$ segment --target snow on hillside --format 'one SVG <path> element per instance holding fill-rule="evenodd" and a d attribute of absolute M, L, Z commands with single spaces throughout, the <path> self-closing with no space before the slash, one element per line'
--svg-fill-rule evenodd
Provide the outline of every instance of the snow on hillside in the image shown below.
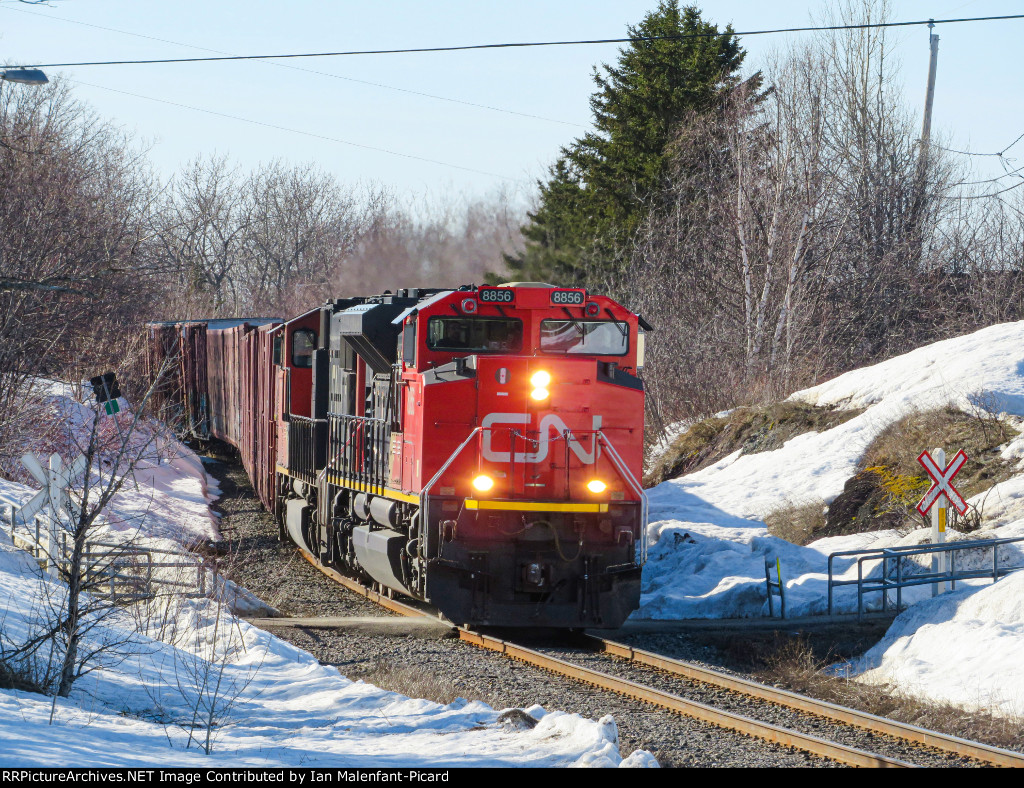
<path fill-rule="evenodd" d="M 889 684 L 935 701 L 952 703 L 971 710 L 990 710 L 998 714 L 1019 719 L 1024 715 L 1024 683 L 1021 679 L 1020 655 L 1024 640 L 1024 572 L 1018 572 L 986 587 L 960 589 L 910 607 L 895 620 L 883 640 L 856 661 L 833 669 L 838 673 L 857 676 L 863 682 Z"/>
<path fill-rule="evenodd" d="M 196 454 L 151 422 L 140 421 L 130 438 L 130 443 L 138 448 L 139 459 L 134 468 L 134 483 L 124 485 L 104 518 L 113 535 L 139 532 L 146 537 L 169 539 L 178 544 L 186 544 L 200 540 L 219 538 L 215 515 L 208 506 L 219 493 L 216 481 L 206 473 L 201 461 Z M 34 453 L 45 467 L 49 454 L 56 452 L 68 458 L 80 454 L 87 443 L 95 410 L 91 404 L 79 402 L 71 386 L 54 381 L 37 381 L 32 393 L 39 401 L 39 418 L 62 428 L 50 430 L 23 448 Z M 0 479 L 0 506 L 22 503 L 36 493 L 34 488 Z M 111 439 L 116 433 L 113 419 L 102 419 L 98 434 L 98 440 Z M 132 415 L 123 399 L 117 425 L 127 433 L 132 424 Z"/>
<path fill-rule="evenodd" d="M 780 561 L 787 589 L 787 609 L 791 616 L 821 613 L 827 610 L 827 556 L 836 551 L 921 543 L 927 528 L 903 536 L 889 531 L 825 538 L 801 548 L 769 535 L 762 518 L 779 508 L 818 500 L 828 503 L 839 494 L 867 446 L 887 426 L 912 411 L 951 405 L 963 410 L 1001 413 L 1020 430 L 1024 413 L 1024 321 L 990 327 L 973 334 L 939 342 L 794 394 L 791 399 L 815 405 L 866 409 L 862 414 L 828 431 L 797 436 L 778 450 L 742 456 L 737 452 L 710 467 L 661 484 L 648 491 L 651 507 L 649 559 L 644 571 L 641 608 L 633 617 L 653 619 L 751 617 L 767 614 L 765 562 Z M 1006 656 L 1024 648 L 1024 608 L 1013 600 L 1024 583 L 1024 573 L 987 587 L 984 581 L 971 581 L 953 596 L 913 606 L 897 620 L 885 641 L 852 669 L 872 681 L 891 680 L 907 691 L 962 702 L 999 698 L 1000 710 L 1024 716 L 1024 679 Z M 1004 446 L 1003 457 L 1020 460 L 1021 474 L 970 500 L 983 509 L 983 531 L 974 537 L 1024 536 L 1024 435 Z M 926 656 L 937 643 L 959 642 L 957 677 L 943 678 L 942 669 Z M 837 610 L 856 610 L 855 589 L 836 589 Z M 931 600 L 930 586 L 904 590 L 904 602 Z M 838 562 L 845 578 L 856 578 L 855 564 Z M 1011 558 L 1022 564 L 1024 555 L 1019 549 Z"/>
<path fill-rule="evenodd" d="M 225 606 L 209 600 L 180 600 L 165 610 L 154 608 L 140 633 L 136 618 L 125 612 L 94 623 L 87 645 L 125 643 L 105 654 L 97 670 L 77 680 L 68 699 L 54 699 L 27 692 L 0 689 L 0 766 L 233 766 L 377 767 L 514 766 L 658 766 L 654 758 L 643 750 L 621 757 L 615 720 L 608 715 L 596 721 L 534 705 L 525 710 L 539 721 L 533 729 L 517 729 L 486 704 L 459 699 L 448 705 L 412 699 L 343 677 L 336 668 L 320 665 L 313 656 L 230 615 Z M 162 546 L 217 536 L 215 520 L 208 506 L 217 490 L 196 455 L 172 439 L 157 436 L 155 446 L 105 514 L 104 538 L 124 538 Z M 23 643 L 61 607 L 67 586 L 43 573 L 28 553 L 14 548 L 4 525 L 0 530 L 0 640 L 8 645 Z M 68 390 L 53 383 L 45 392 L 47 407 L 82 435 L 92 409 L 76 403 Z M 212 754 L 202 753 L 203 733 L 189 746 L 188 722 L 213 707 L 217 716 Z M 0 480 L 0 503 L 20 505 L 35 492 L 22 484 Z M 57 447 L 51 439 L 34 447 L 41 458 Z M 218 685 L 219 696 L 196 689 Z M 144 425 L 138 439 L 154 437 Z"/>

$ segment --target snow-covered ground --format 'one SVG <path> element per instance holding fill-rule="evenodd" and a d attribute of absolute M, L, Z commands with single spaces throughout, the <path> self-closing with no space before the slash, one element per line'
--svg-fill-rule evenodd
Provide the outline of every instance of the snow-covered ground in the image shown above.
<path fill-rule="evenodd" d="M 100 668 L 77 680 L 68 699 L 53 699 L 27 692 L 0 689 L 0 766 L 242 766 L 444 767 L 449 766 L 658 766 L 651 754 L 640 751 L 621 757 L 615 720 L 608 715 L 596 721 L 534 705 L 525 710 L 539 722 L 532 728 L 501 718 L 501 710 L 461 699 L 447 705 L 403 696 L 346 678 L 303 651 L 232 616 L 225 605 L 209 600 L 180 600 L 169 608 L 153 608 L 143 628 L 127 612 L 105 617 L 89 632 L 87 645 L 114 644 L 97 663 Z M 100 533 L 106 538 L 131 537 L 162 547 L 217 535 L 215 519 L 208 508 L 217 490 L 193 452 L 171 440 L 161 438 L 111 505 Z M 14 548 L 7 533 L 0 533 L 0 643 L 22 644 L 61 608 L 67 587 L 41 572 L 28 553 Z M 76 426 L 79 437 L 85 432 L 91 408 L 83 409 L 58 385 L 46 393 L 55 418 Z M 20 505 L 34 493 L 29 487 L 0 479 L 0 503 Z M 190 743 L 190 721 L 209 719 L 211 707 L 215 723 L 211 754 L 204 753 L 205 733 L 198 730 Z M 35 448 L 42 457 L 55 448 L 51 439 Z M 146 441 L 153 435 L 143 426 L 138 439 Z M 36 666 L 46 667 L 45 651 Z"/>
<path fill-rule="evenodd" d="M 738 452 L 710 467 L 661 484 L 648 491 L 651 505 L 650 554 L 644 573 L 641 606 L 634 618 L 666 619 L 762 616 L 767 612 L 765 562 L 780 562 L 787 589 L 787 612 L 794 616 L 822 613 L 827 609 L 827 556 L 836 551 L 921 543 L 927 534 L 926 528 L 903 536 L 891 531 L 825 538 L 801 548 L 768 534 L 763 519 L 772 511 L 795 504 L 832 501 L 843 489 L 867 446 L 888 425 L 912 411 L 951 405 L 966 411 L 1002 413 L 1020 431 L 1024 414 L 1024 322 L 999 325 L 928 346 L 868 368 L 854 371 L 790 397 L 814 405 L 866 409 L 862 414 L 828 431 L 797 436 L 776 451 L 740 456 Z M 910 692 L 972 706 L 992 706 L 1003 713 L 1024 716 L 1024 677 L 1013 655 L 1024 649 L 1024 606 L 1019 603 L 1024 573 L 992 585 L 979 581 L 933 602 L 929 585 L 904 590 L 904 601 L 919 602 L 898 618 L 884 641 L 850 669 L 869 681 L 889 681 Z M 1024 436 L 1004 446 L 1003 457 L 1018 460 L 1021 474 L 970 500 L 983 511 L 983 528 L 971 538 L 1024 537 L 1024 443 Z M 836 606 L 839 611 L 856 610 L 855 589 L 836 589 Z M 838 562 L 843 578 L 856 578 L 855 564 Z M 1011 547 L 1006 558 L 1024 564 L 1024 552 Z M 956 656 L 939 644 L 957 642 Z"/>
<path fill-rule="evenodd" d="M 456 701 L 447 705 L 413 699 L 344 678 L 332 667 L 321 666 L 313 656 L 226 613 L 204 599 L 171 611 L 171 624 L 163 627 L 164 641 L 133 632 L 135 623 L 128 615 L 103 622 L 90 638 L 128 639 L 104 660 L 104 668 L 79 679 L 69 698 L 57 700 L 53 725 L 50 721 L 52 699 L 26 692 L 0 691 L 0 765 L 5 766 L 344 766 L 348 767 L 505 766 L 587 766 L 654 765 L 651 756 L 639 751 L 626 760 L 620 756 L 615 721 L 608 715 L 597 722 L 535 705 L 525 710 L 540 721 L 534 728 L 521 730 L 499 721 L 499 712 L 480 702 Z M 0 599 L 7 600 L 3 623 L 5 638 L 22 642 L 41 613 L 37 600 L 48 597 L 59 601 L 63 588 L 51 579 L 39 577 L 34 561 L 0 535 Z M 198 708 L 202 720 L 212 707 L 217 727 L 210 756 L 196 747 L 205 743 L 205 732 L 197 731 L 198 742 L 188 749 L 188 725 Z"/>
<path fill-rule="evenodd" d="M 188 639 L 135 635 L 136 648 L 121 661 L 80 680 L 68 700 L 59 700 L 50 726 L 50 699 L 12 691 L 0 691 L 0 764 L 161 764 L 328 765 L 652 765 L 646 752 L 620 758 L 613 719 L 594 721 L 534 706 L 527 710 L 541 721 L 531 730 L 510 730 L 499 722 L 499 712 L 480 703 L 458 701 L 447 706 L 402 697 L 344 677 L 300 651 L 242 622 L 217 629 L 226 684 L 237 699 L 208 756 L 184 747 L 188 737 L 180 723 L 191 714 L 196 699 L 177 689 L 202 663 L 218 613 L 215 602 L 189 602 L 174 615 Z M 768 534 L 762 518 L 780 507 L 815 501 L 830 502 L 854 473 L 861 454 L 883 428 L 908 412 L 946 405 L 1000 412 L 1020 430 L 1024 413 L 1024 323 L 1013 322 L 935 344 L 793 395 L 795 399 L 818 405 L 867 408 L 862 414 L 827 432 L 798 436 L 776 451 L 726 458 L 714 466 L 652 488 L 649 556 L 638 618 L 752 617 L 766 612 L 764 561 L 781 562 L 791 616 L 824 612 L 827 598 L 827 555 L 842 550 L 920 543 L 925 533 L 880 532 L 828 538 L 800 548 Z M 907 692 L 1012 716 L 1024 716 L 1024 674 L 1017 666 L 1024 642 L 1024 572 L 991 584 L 980 580 L 932 600 L 927 585 L 903 594 L 913 605 L 895 621 L 885 638 L 859 660 L 836 668 L 864 681 L 890 683 Z M 140 484 L 124 491 L 113 506 L 109 528 L 126 534 L 143 524 L 147 538 L 184 541 L 216 535 L 216 523 L 207 506 L 216 491 L 197 457 L 175 445 L 171 457 L 153 458 L 139 470 Z M 45 587 L 59 600 L 61 588 L 37 573 L 34 564 L 0 535 L 0 599 L 6 608 L 0 627 L 10 638 L 27 633 Z M 972 500 L 983 510 L 982 537 L 1024 536 L 1024 440 L 1023 436 L 1004 446 L 1003 457 L 1017 461 L 1021 473 Z M 0 501 L 21 502 L 33 493 L 28 487 L 0 481 Z M 856 606 L 852 589 L 840 589 L 835 600 L 840 611 Z M 72 419 L 75 409 L 58 390 L 54 396 Z"/>

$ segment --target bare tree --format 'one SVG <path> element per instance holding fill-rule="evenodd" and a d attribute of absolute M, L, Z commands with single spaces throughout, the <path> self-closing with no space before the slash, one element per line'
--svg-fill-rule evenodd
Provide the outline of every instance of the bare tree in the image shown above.
<path fill-rule="evenodd" d="M 262 665 L 262 660 L 243 669 L 237 663 L 247 650 L 245 638 L 238 621 L 227 608 L 224 601 L 219 598 L 194 605 L 184 612 L 184 623 L 179 619 L 168 634 L 167 641 L 178 646 L 174 651 L 173 684 L 187 708 L 187 718 L 182 717 L 178 723 L 188 734 L 186 748 L 196 744 L 208 755 L 212 752 L 217 733 L 230 717 L 234 705 L 254 681 Z"/>
<path fill-rule="evenodd" d="M 19 441 L 19 404 L 24 401 L 30 375 L 57 375 L 68 358 L 87 358 L 99 364 L 109 357 L 109 345 L 79 341 L 84 337 L 107 331 L 124 336 L 148 302 L 148 270 L 144 247 L 144 220 L 152 193 L 140 152 L 131 148 L 126 138 L 73 100 L 65 84 L 58 81 L 31 91 L 0 91 L 0 188 L 0 357 L 0 470 L 11 471 L 12 443 Z"/>
<path fill-rule="evenodd" d="M 242 304 L 237 278 L 247 220 L 238 172 L 229 165 L 226 156 L 212 157 L 192 160 L 169 184 L 163 206 L 155 218 L 153 236 L 165 269 L 172 277 L 173 288 L 182 294 L 181 306 L 187 313 L 193 305 L 216 314 L 222 311 L 235 314 Z"/>
<path fill-rule="evenodd" d="M 67 467 L 77 455 L 84 457 L 85 474 L 71 486 L 70 506 L 50 511 L 54 538 L 49 541 L 48 563 L 57 568 L 62 584 L 41 583 L 43 615 L 33 634 L 24 642 L 3 644 L 10 660 L 54 662 L 52 691 L 59 696 L 67 696 L 76 680 L 106 663 L 123 657 L 136 632 L 132 627 L 111 626 L 112 619 L 121 618 L 117 595 L 92 593 L 106 589 L 131 558 L 134 536 L 115 544 L 104 542 L 100 551 L 94 543 L 105 528 L 104 514 L 124 486 L 133 482 L 136 469 L 143 460 L 159 461 L 160 433 L 144 416 L 152 386 L 133 411 L 106 418 L 100 408 L 85 406 L 61 418 Z"/>
<path fill-rule="evenodd" d="M 432 197 L 425 195 L 400 205 L 389 204 L 371 226 L 342 270 L 344 277 L 337 280 L 337 286 L 344 288 L 347 283 L 355 283 L 355 292 L 371 292 L 398 287 L 446 286 L 485 281 L 490 273 L 504 269 L 503 254 L 516 251 L 522 244 L 520 228 L 524 221 L 525 209 L 514 192 L 500 190 L 491 194 L 474 198 L 448 194 Z M 345 292 L 353 292 L 351 284 Z"/>
<path fill-rule="evenodd" d="M 310 165 L 291 168 L 277 162 L 250 175 L 245 188 L 247 231 L 245 237 L 245 286 L 250 303 L 258 309 L 289 307 L 292 312 L 320 304 L 329 294 L 329 284 L 337 271 L 345 269 L 344 263 L 375 218 L 382 197 L 372 189 L 361 195 L 357 189 L 344 189 L 332 178 Z"/>
<path fill-rule="evenodd" d="M 948 258 L 957 211 L 950 197 L 956 173 L 947 156 L 936 150 L 925 162 L 919 154 L 916 123 L 899 99 L 894 58 L 883 28 L 844 30 L 769 59 L 765 71 L 772 88 L 756 102 L 739 87 L 720 113 L 690 118 L 678 131 L 671 177 L 635 241 L 629 276 L 619 285 L 623 300 L 640 308 L 659 329 L 651 339 L 647 377 L 654 423 L 705 414 L 736 404 L 775 397 L 825 376 L 906 350 L 951 328 L 948 320 L 924 320 L 940 291 L 950 289 Z M 832 22 L 884 22 L 889 11 L 885 0 L 843 0 Z"/>

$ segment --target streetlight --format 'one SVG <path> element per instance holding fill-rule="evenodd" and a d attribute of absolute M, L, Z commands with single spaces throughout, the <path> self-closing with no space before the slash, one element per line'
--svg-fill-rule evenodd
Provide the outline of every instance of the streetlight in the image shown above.
<path fill-rule="evenodd" d="M 36 69 L 5 69 L 0 72 L 0 80 L 29 85 L 42 85 L 47 83 L 48 79 L 43 71 Z"/>

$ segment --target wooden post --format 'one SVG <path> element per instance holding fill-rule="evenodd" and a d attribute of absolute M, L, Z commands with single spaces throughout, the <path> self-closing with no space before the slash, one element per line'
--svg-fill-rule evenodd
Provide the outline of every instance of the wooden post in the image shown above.
<path fill-rule="evenodd" d="M 933 102 L 934 98 L 937 64 L 939 36 L 931 32 L 934 27 L 934 22 L 929 21 L 930 60 L 922 132 L 922 157 L 927 158 L 927 149 L 930 142 L 930 134 Z"/>

